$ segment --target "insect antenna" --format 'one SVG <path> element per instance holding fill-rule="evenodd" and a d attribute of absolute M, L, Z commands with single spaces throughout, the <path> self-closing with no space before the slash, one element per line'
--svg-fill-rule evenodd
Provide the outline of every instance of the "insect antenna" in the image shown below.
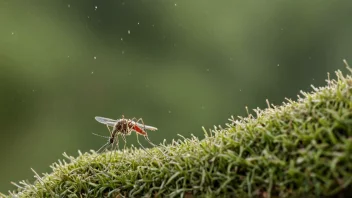
<path fill-rule="evenodd" d="M 111 138 L 107 136 L 103 136 L 98 134 L 92 133 L 93 135 L 104 138 L 108 139 Z"/>

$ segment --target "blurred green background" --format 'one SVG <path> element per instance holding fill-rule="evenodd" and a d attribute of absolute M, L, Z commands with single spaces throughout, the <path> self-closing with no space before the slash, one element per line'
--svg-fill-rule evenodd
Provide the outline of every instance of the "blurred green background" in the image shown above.
<path fill-rule="evenodd" d="M 221 1 L 199 0 L 65 0 L 58 1 L 37 0 L 0 0 L 0 156 L 0 192 L 16 189 L 9 183 L 25 179 L 33 181 L 32 167 L 39 173 L 50 171 L 49 165 L 62 158 L 63 151 L 77 157 L 77 151 L 87 152 L 91 149 L 97 149 L 107 141 L 90 133 L 109 135 L 106 127 L 95 121 L 94 116 L 118 118 L 123 114 L 127 117 L 142 117 L 145 123 L 159 128 L 158 132 L 149 132 L 150 139 L 157 144 L 165 139 L 169 142 L 179 134 L 189 137 L 191 133 L 203 138 L 201 127 L 210 128 L 214 125 L 224 125 L 230 116 L 245 115 L 245 105 L 252 109 L 257 107 L 266 108 L 265 99 L 278 105 L 287 97 L 295 99 L 300 89 L 310 91 L 310 83 L 319 86 L 325 84 L 326 73 L 345 68 L 341 59 L 352 60 L 352 24 L 352 1 L 307 1 L 225 0 Z M 128 136 L 128 142 L 136 145 L 136 136 Z M 146 147 L 147 142 L 140 138 Z"/>

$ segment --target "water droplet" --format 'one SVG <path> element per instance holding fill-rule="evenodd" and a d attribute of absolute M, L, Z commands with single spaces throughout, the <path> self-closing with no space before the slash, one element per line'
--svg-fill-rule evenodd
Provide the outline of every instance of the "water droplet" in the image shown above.
<path fill-rule="evenodd" d="M 93 7 L 95 8 L 96 11 L 98 7 L 98 6 Z"/>
<path fill-rule="evenodd" d="M 68 4 L 68 8 L 70 8 L 70 4 Z"/>
<path fill-rule="evenodd" d="M 130 34 L 130 30 L 128 30 L 128 34 Z"/>

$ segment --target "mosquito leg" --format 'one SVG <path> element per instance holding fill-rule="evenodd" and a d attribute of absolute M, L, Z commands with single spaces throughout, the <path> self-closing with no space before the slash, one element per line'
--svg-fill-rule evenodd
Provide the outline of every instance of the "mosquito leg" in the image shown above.
<path fill-rule="evenodd" d="M 156 145 L 150 141 L 150 140 L 146 134 L 144 137 L 148 142 L 150 144 L 155 147 Z"/>
<path fill-rule="evenodd" d="M 138 125 L 136 124 L 138 123 L 142 122 L 140 123 L 144 126 L 143 129 L 146 133 L 145 126 L 144 122 L 142 118 L 136 119 L 137 118 L 132 118 L 132 122 L 133 121 L 135 122 L 134 126 Z M 144 146 L 140 143 L 138 134 L 136 134 L 138 144 L 145 150 L 146 150 Z M 157 146 L 151 142 L 147 136 L 147 134 L 145 135 L 144 136 L 148 142 L 149 143 L 153 146 Z"/>
<path fill-rule="evenodd" d="M 110 154 L 109 153 L 110 161 L 109 159 L 110 163 L 112 160 L 114 148 L 115 142 L 113 141 L 115 141 L 114 137 L 112 143 L 109 139 L 111 145 Z"/>
<path fill-rule="evenodd" d="M 116 145 L 117 151 L 119 148 L 119 143 L 118 134 L 116 134 Z"/>
<path fill-rule="evenodd" d="M 134 117 L 130 120 L 133 122 L 134 122 L 133 127 L 131 128 L 133 128 L 137 125 L 138 121 L 136 117 Z"/>
<path fill-rule="evenodd" d="M 131 120 L 135 121 L 136 124 L 140 122 L 142 122 L 140 123 L 144 126 L 143 129 L 145 131 L 146 131 L 144 122 L 142 118 L 136 119 L 138 118 L 134 118 Z"/>
<path fill-rule="evenodd" d="M 132 128 L 134 128 L 134 127 L 139 125 L 136 125 L 140 122 L 142 122 L 143 127 L 144 125 L 143 129 L 145 132 L 145 126 L 143 121 L 142 118 L 138 119 L 134 117 L 134 118 L 131 119 L 132 122 L 134 122 L 134 124 Z M 140 142 L 139 140 L 139 136 L 137 132 L 136 135 L 138 144 L 142 147 L 142 149 L 150 155 L 151 155 L 146 149 Z M 152 145 L 154 145 L 153 143 Z M 150 140 L 149 141 L 150 143 Z"/>
<path fill-rule="evenodd" d="M 108 128 L 110 135 L 111 138 L 112 133 L 108 125 L 105 126 Z"/>
<path fill-rule="evenodd" d="M 142 118 L 140 118 L 139 121 L 141 121 L 142 125 L 144 126 L 143 129 L 145 131 L 146 131 L 144 122 Z"/>
<path fill-rule="evenodd" d="M 116 154 L 116 152 L 119 148 L 119 142 L 118 135 L 119 135 L 117 132 L 114 138 L 114 142 L 115 148 L 116 149 L 112 148 L 112 152 L 115 152 Z"/>
<path fill-rule="evenodd" d="M 135 124 L 134 123 L 134 127 L 137 126 L 137 122 L 138 123 L 142 120 L 143 123 L 143 120 L 140 118 L 138 119 L 134 117 L 133 119 L 132 117 L 132 120 Z M 145 150 L 146 150 L 144 146 L 140 143 L 139 138 L 138 132 L 137 134 L 136 132 L 137 141 L 140 146 Z M 143 130 L 145 131 L 144 128 Z"/>
<path fill-rule="evenodd" d="M 137 141 L 140 146 L 145 150 L 146 150 L 144 146 L 140 143 L 139 138 L 139 136 L 136 132 Z"/>
<path fill-rule="evenodd" d="M 121 134 L 121 136 L 124 142 L 124 149 L 123 149 L 125 152 L 127 142 L 126 138 L 124 134 Z"/>
<path fill-rule="evenodd" d="M 139 139 L 139 135 L 136 133 L 137 140 L 138 144 L 142 147 L 142 150 L 143 148 L 145 152 L 152 156 L 151 153 L 148 152 L 144 146 L 140 143 Z M 135 122 L 137 123 L 142 122 L 142 125 L 145 126 L 143 121 L 142 118 L 139 119 Z M 144 126 L 144 130 L 145 132 L 145 128 Z M 150 141 L 148 138 L 149 142 L 150 142 Z M 153 144 L 152 144 L 153 146 L 155 145 Z M 147 136 L 146 134 L 145 136 Z"/>
<path fill-rule="evenodd" d="M 144 126 L 143 129 L 146 133 L 145 125 L 144 122 L 142 118 L 139 118 L 136 122 L 136 123 L 140 123 L 139 122 Z"/>
<path fill-rule="evenodd" d="M 148 141 L 148 143 L 154 147 L 158 146 L 156 145 L 149 139 L 147 133 L 145 136 L 144 134 L 144 138 Z M 144 131 L 146 131 L 144 122 L 142 118 L 141 118 L 137 120 L 136 123 L 141 122 L 141 123 L 144 127 Z M 158 148 L 157 148 L 161 153 L 165 155 L 165 153 Z M 138 135 L 137 133 L 137 140 L 140 145 L 144 148 L 139 142 Z"/>
<path fill-rule="evenodd" d="M 108 128 L 110 135 L 111 138 L 112 136 L 112 132 L 109 127 L 108 125 L 105 126 Z M 113 145 L 114 147 L 113 143 L 110 142 L 111 147 L 112 145 L 112 151 L 113 149 Z M 106 151 L 108 151 L 107 147 L 105 150 Z M 109 141 L 110 141 L 110 140 L 109 139 Z"/>
<path fill-rule="evenodd" d="M 150 144 L 154 147 L 157 146 L 155 144 L 151 142 L 147 135 L 148 134 L 144 135 L 145 138 L 148 142 Z M 140 118 L 140 120 L 139 118 L 137 122 L 139 122 L 139 120 L 144 127 L 144 131 L 145 130 L 145 126 L 144 122 L 142 118 Z"/>
<path fill-rule="evenodd" d="M 144 136 L 147 141 L 153 146 L 155 147 L 156 145 L 150 141 L 150 140 L 146 134 L 145 136 Z M 142 122 L 140 123 L 144 126 L 144 130 L 145 130 L 145 126 L 144 122 L 142 118 L 141 118 L 138 120 Z"/>

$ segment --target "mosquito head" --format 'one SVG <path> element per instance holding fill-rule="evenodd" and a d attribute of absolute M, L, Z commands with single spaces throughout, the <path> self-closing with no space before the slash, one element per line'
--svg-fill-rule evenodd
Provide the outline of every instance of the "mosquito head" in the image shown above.
<path fill-rule="evenodd" d="M 114 142 L 115 137 L 114 139 L 114 137 L 110 137 L 109 140 L 109 144 L 113 144 Z"/>

